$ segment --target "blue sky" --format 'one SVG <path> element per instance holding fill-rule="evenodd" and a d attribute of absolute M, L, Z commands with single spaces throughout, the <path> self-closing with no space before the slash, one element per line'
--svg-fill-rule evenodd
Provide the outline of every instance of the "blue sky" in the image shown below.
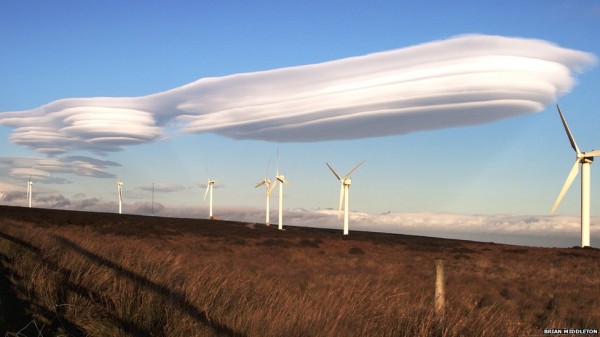
<path fill-rule="evenodd" d="M 0 113 L 33 109 L 60 99 L 98 97 L 134 97 L 158 93 L 206 78 L 318 63 L 412 46 L 464 34 L 485 34 L 546 40 L 565 48 L 587 52 L 599 56 L 600 6 L 596 1 L 414 2 L 396 1 L 369 3 L 356 1 L 304 2 L 248 2 L 156 1 L 59 1 L 3 1 L 0 5 Z M 82 156 L 120 164 L 106 167 L 105 171 L 125 180 L 125 212 L 150 201 L 149 186 L 154 182 L 165 190 L 156 193 L 156 200 L 174 215 L 179 208 L 182 215 L 207 217 L 207 203 L 203 201 L 206 166 L 221 187 L 215 189 L 215 213 L 235 218 L 232 209 L 264 207 L 263 191 L 253 186 L 263 178 L 271 157 L 270 176 L 274 176 L 275 154 L 279 148 L 280 169 L 292 183 L 285 191 L 285 208 L 314 210 L 337 207 L 339 184 L 325 165 L 325 160 L 343 174 L 363 160 L 367 162 L 355 173 L 350 194 L 350 210 L 371 214 L 392 213 L 513 215 L 547 217 L 575 158 L 552 102 L 543 111 L 480 125 L 448 128 L 381 137 L 313 142 L 281 143 L 258 140 L 239 140 L 209 132 L 188 134 L 169 124 L 160 139 L 100 154 L 78 149 L 55 157 Z M 599 107 L 600 68 L 596 65 L 575 76 L 577 84 L 558 100 L 582 150 L 600 148 L 596 125 L 600 124 Z M 52 206 L 60 194 L 74 206 L 77 200 L 94 200 L 105 207 L 116 201 L 115 179 L 55 173 L 50 181 L 35 183 L 36 198 L 47 198 L 37 205 Z M 48 158 L 30 148 L 11 142 L 12 127 L 0 125 L 0 142 L 4 158 Z M 576 181 L 556 213 L 576 217 L 579 213 L 579 187 Z M 592 215 L 600 215 L 600 189 L 596 168 L 592 164 Z M 23 179 L 5 172 L 2 176 L 5 191 L 26 186 Z M 25 199 L 14 198 L 3 203 L 25 205 Z M 330 226 L 339 226 L 337 218 L 331 218 Z M 592 233 L 592 245 L 599 241 Z M 577 237 L 577 230 L 568 234 Z"/>

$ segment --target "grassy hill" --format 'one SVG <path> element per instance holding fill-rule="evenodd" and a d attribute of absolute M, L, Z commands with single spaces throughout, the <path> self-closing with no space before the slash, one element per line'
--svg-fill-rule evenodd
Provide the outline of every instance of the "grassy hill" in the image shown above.
<path fill-rule="evenodd" d="M 339 231 L 288 226 L 284 232 L 261 224 L 66 211 L 0 206 L 0 333 L 9 336 L 299 336 L 515 336 L 542 335 L 545 328 L 600 329 L 600 250 L 537 248 L 412 236 L 352 231 L 346 238 Z M 445 261 L 446 306 L 443 315 L 434 313 L 433 305 L 436 258 Z"/>

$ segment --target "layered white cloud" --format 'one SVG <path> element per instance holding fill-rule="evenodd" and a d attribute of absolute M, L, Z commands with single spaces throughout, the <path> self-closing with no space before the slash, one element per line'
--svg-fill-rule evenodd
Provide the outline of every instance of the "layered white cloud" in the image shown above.
<path fill-rule="evenodd" d="M 152 113 L 134 108 L 140 100 L 132 98 L 86 98 L 81 99 L 62 99 L 32 110 L 0 113 L 0 124 L 16 127 L 10 138 L 12 142 L 30 147 L 41 153 L 54 155 L 82 149 L 99 153 L 120 150 L 122 146 L 142 143 L 152 141 L 160 135 L 160 128 L 155 125 L 155 120 Z"/>
<path fill-rule="evenodd" d="M 161 136 L 163 126 L 173 122 L 189 133 L 209 132 L 238 139 L 252 139 L 282 142 L 304 142 L 381 136 L 457 126 L 479 124 L 539 111 L 573 88 L 575 74 L 596 61 L 594 56 L 584 52 L 562 48 L 546 41 L 529 39 L 482 35 L 466 35 L 400 49 L 316 64 L 203 79 L 168 91 L 142 97 L 62 99 L 32 110 L 0 113 L 0 124 L 15 127 L 10 141 L 30 147 L 41 153 L 54 154 L 83 149 L 100 153 L 118 150 L 123 146 L 153 141 Z"/>
<path fill-rule="evenodd" d="M 0 157 L 0 176 L 9 176 L 15 180 L 25 180 L 31 178 L 39 182 L 59 184 L 64 183 L 69 183 L 69 180 L 56 176 L 63 174 L 73 174 L 81 176 L 103 178 L 115 178 L 114 174 L 107 172 L 107 169 L 120 166 L 118 163 L 110 161 L 97 159 L 83 156 L 69 156 L 62 158 L 43 158 L 21 157 Z"/>

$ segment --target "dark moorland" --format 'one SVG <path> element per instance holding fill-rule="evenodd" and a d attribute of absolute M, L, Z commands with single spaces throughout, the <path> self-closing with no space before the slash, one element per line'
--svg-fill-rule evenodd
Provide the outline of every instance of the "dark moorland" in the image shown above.
<path fill-rule="evenodd" d="M 292 227 L 282 231 L 260 224 L 66 211 L 0 206 L 0 335 L 7 336 L 318 336 L 526 336 L 543 335 L 544 328 L 600 329 L 600 251 L 596 249 L 537 248 L 412 236 L 350 231 L 349 237 L 343 237 L 341 231 Z M 445 262 L 446 307 L 442 316 L 433 309 L 436 258 Z"/>

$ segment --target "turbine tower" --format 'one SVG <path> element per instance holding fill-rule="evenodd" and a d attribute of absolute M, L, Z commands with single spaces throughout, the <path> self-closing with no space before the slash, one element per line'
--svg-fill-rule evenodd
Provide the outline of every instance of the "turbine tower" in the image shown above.
<path fill-rule="evenodd" d="M 207 178 L 207 186 L 206 191 L 204 196 L 204 200 L 206 200 L 207 195 L 210 194 L 209 199 L 209 219 L 213 220 L 213 187 L 216 182 L 215 180 L 211 180 L 210 178 Z"/>
<path fill-rule="evenodd" d="M 122 180 L 120 178 L 117 182 L 118 201 L 119 203 L 119 214 L 122 214 L 122 197 L 123 185 L 124 185 Z"/>
<path fill-rule="evenodd" d="M 154 216 L 154 199 L 155 185 L 153 181 L 152 186 L 152 191 L 151 208 L 151 215 Z"/>
<path fill-rule="evenodd" d="M 266 190 L 266 215 L 265 222 L 266 226 L 270 226 L 270 221 L 269 217 L 270 213 L 270 200 L 271 194 L 274 189 L 276 185 L 276 183 L 271 185 L 272 181 L 268 178 L 268 174 L 269 164 L 267 167 L 267 171 L 265 175 L 265 178 L 256 185 L 255 188 L 257 188 L 260 186 L 264 185 Z M 269 162 L 270 164 L 270 159 Z"/>
<path fill-rule="evenodd" d="M 350 176 L 365 162 L 363 161 L 342 178 L 338 175 L 332 167 L 327 163 L 326 164 L 335 176 L 341 183 L 339 205 L 339 211 L 341 213 L 342 206 L 342 202 L 344 202 L 344 227 L 343 234 L 347 236 L 349 232 L 348 219 L 349 192 L 349 188 L 351 184 Z M 339 212 L 338 216 L 339 219 Z"/>
<path fill-rule="evenodd" d="M 27 193 L 28 205 L 30 209 L 32 206 L 32 187 L 33 183 L 30 175 L 30 177 L 28 181 L 27 189 Z"/>
<path fill-rule="evenodd" d="M 283 219 L 282 215 L 283 207 L 283 185 L 284 183 L 289 185 L 289 183 L 285 178 L 284 174 L 279 174 L 278 167 L 278 158 L 277 160 L 277 164 L 276 179 L 276 183 L 279 182 L 279 205 L 278 224 L 278 228 L 279 230 L 283 230 Z"/>
<path fill-rule="evenodd" d="M 552 213 L 554 213 L 577 175 L 579 170 L 579 164 L 581 164 L 581 247 L 590 246 L 590 165 L 593 161 L 594 157 L 600 156 L 600 150 L 594 150 L 587 152 L 581 152 L 578 147 L 573 136 L 561 111 L 559 106 L 557 104 L 557 108 L 566 132 L 572 147 L 576 153 L 576 158 L 574 164 L 560 193 L 552 209 Z"/>

